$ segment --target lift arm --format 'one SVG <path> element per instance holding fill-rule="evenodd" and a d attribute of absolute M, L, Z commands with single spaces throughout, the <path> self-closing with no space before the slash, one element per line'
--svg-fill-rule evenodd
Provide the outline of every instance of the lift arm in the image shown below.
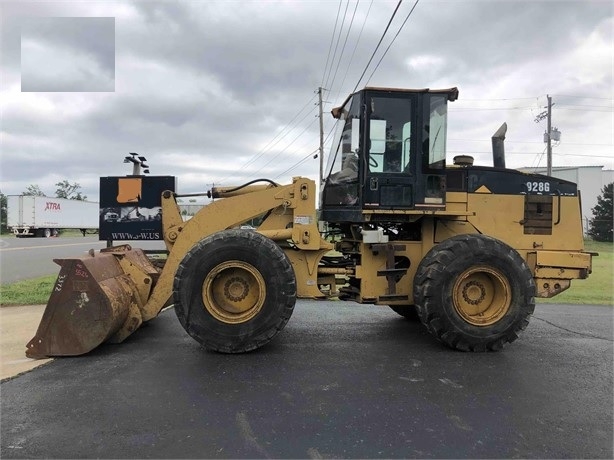
<path fill-rule="evenodd" d="M 187 222 L 183 222 L 174 195 L 170 192 L 163 192 L 162 207 L 164 240 L 169 250 L 169 255 L 159 279 L 144 309 L 143 322 L 156 316 L 171 298 L 175 273 L 182 259 L 194 245 L 204 238 L 216 232 L 233 227 L 268 212 L 271 221 L 276 223 L 274 227 L 266 221 L 259 231 L 275 240 L 283 240 L 290 239 L 297 249 L 309 251 L 327 251 L 333 247 L 321 238 L 318 229 L 315 208 L 315 182 L 305 178 L 294 178 L 292 184 L 283 186 L 254 189 L 216 201 L 204 207 Z M 284 228 L 279 226 L 285 222 Z"/>

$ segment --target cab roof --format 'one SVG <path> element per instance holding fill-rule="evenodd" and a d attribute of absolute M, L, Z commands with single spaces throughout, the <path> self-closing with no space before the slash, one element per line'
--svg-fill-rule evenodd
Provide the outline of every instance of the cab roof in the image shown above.
<path fill-rule="evenodd" d="M 331 112 L 334 118 L 339 118 L 342 112 L 342 108 L 346 105 L 350 98 L 356 94 L 368 91 L 395 93 L 405 93 L 422 94 L 426 93 L 447 95 L 448 100 L 452 102 L 458 98 L 459 92 L 458 88 L 454 87 L 445 89 L 432 89 L 428 88 L 418 89 L 389 88 L 385 87 L 366 87 L 349 95 L 343 103 L 338 107 L 332 109 Z"/>

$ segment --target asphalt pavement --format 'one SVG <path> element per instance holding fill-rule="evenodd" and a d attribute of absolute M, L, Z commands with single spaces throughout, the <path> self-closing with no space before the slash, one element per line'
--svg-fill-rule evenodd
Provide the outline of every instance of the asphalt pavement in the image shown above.
<path fill-rule="evenodd" d="M 299 301 L 287 327 L 266 347 L 244 355 L 222 355 L 205 351 L 183 331 L 171 308 L 119 345 L 103 345 L 87 356 L 59 359 L 1 383 L 1 458 L 613 458 L 613 344 L 612 307 L 591 306 L 539 305 L 529 327 L 519 339 L 498 353 L 467 353 L 452 351 L 435 341 L 420 324 L 405 320 L 387 308 L 339 302 Z"/>

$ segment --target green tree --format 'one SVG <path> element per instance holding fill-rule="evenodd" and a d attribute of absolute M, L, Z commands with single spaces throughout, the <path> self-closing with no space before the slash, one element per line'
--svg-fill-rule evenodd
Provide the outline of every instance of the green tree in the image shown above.
<path fill-rule="evenodd" d="M 4 233 L 8 231 L 7 226 L 7 198 L 5 194 L 1 192 L 0 193 L 0 233 Z"/>
<path fill-rule="evenodd" d="M 602 189 L 602 194 L 598 198 L 597 204 L 592 210 L 594 218 L 590 222 L 588 233 L 595 241 L 613 242 L 614 238 L 614 234 L 613 230 L 614 226 L 614 222 L 613 189 L 614 183 L 610 183 Z"/>
<path fill-rule="evenodd" d="M 56 191 L 56 197 L 60 198 L 76 200 L 80 200 L 84 201 L 88 197 L 84 195 L 78 190 L 82 187 L 77 182 L 71 184 L 68 180 L 64 180 L 55 184 L 57 188 Z"/>
<path fill-rule="evenodd" d="M 26 189 L 21 195 L 30 196 L 46 196 L 46 195 L 40 188 L 37 184 L 30 184 Z"/>

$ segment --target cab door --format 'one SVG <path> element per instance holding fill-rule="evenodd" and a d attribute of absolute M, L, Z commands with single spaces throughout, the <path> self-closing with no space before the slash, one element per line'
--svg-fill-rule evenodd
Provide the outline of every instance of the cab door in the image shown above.
<path fill-rule="evenodd" d="M 416 171 L 419 164 L 416 130 L 418 119 L 418 95 L 410 93 L 376 92 L 371 91 L 366 93 L 365 104 L 367 122 L 365 128 L 365 154 L 363 160 L 364 179 L 362 183 L 363 187 L 363 207 L 367 209 L 413 209 L 415 204 L 416 185 L 417 179 Z"/>

